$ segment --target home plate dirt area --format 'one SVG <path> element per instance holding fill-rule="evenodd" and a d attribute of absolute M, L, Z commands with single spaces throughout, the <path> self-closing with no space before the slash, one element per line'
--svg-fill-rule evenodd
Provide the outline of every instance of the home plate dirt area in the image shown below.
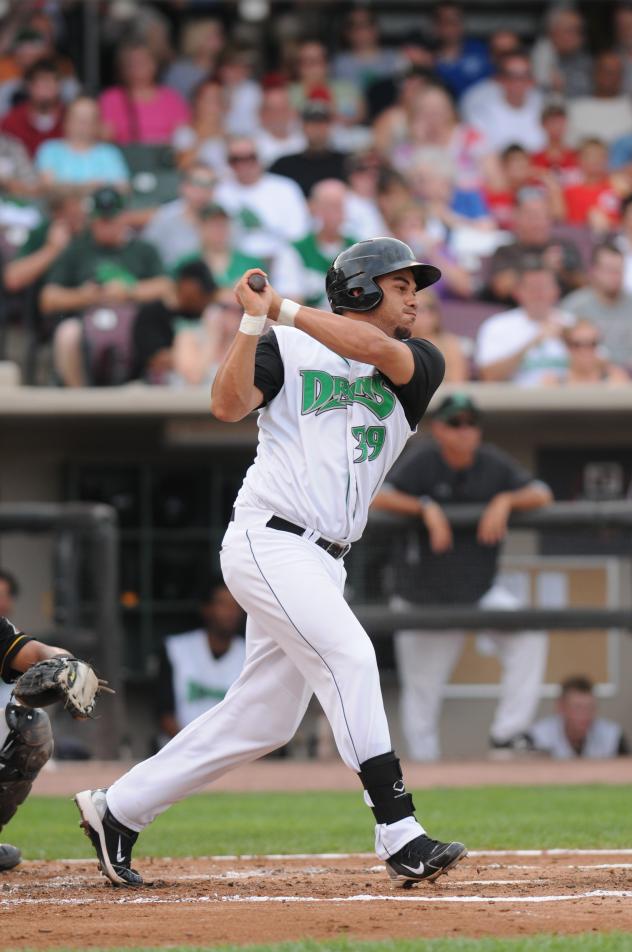
<path fill-rule="evenodd" d="M 449 874 L 433 884 L 420 884 L 408 890 L 392 884 L 374 856 L 364 855 L 180 859 L 141 859 L 137 864 L 147 884 L 135 891 L 112 887 L 98 872 L 94 861 L 26 862 L 2 877 L 0 889 L 3 946 L 27 948 L 137 946 L 186 943 L 193 944 L 249 943 L 347 935 L 364 938 L 507 935 L 632 930 L 632 851 L 568 851 L 474 852 Z"/>

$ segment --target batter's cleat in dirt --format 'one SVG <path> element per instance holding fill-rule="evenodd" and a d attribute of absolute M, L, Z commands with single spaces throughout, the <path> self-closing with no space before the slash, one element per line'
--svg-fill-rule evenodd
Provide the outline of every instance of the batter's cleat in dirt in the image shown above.
<path fill-rule="evenodd" d="M 18 865 L 21 861 L 22 857 L 19 849 L 9 844 L 0 844 L 0 871 L 7 871 Z"/>
<path fill-rule="evenodd" d="M 394 880 L 404 881 L 404 885 L 411 885 L 415 882 L 424 880 L 433 881 L 453 868 L 467 855 L 467 850 L 463 843 L 457 842 L 445 843 L 432 839 L 426 835 L 422 834 L 409 842 L 386 861 L 386 866 L 389 876 Z"/>
<path fill-rule="evenodd" d="M 77 794 L 74 799 L 82 818 L 80 825 L 91 841 L 98 857 L 100 870 L 115 886 L 138 887 L 143 885 L 143 879 L 131 866 L 132 849 L 137 839 L 138 834 L 119 823 L 110 812 L 107 806 L 105 789 L 83 791 Z"/>

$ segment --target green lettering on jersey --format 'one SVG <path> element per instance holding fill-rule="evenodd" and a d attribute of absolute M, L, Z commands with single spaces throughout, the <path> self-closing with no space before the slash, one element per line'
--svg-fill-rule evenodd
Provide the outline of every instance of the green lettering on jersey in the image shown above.
<path fill-rule="evenodd" d="M 346 377 L 333 376 L 324 371 L 312 370 L 302 370 L 302 402 L 301 411 L 302 415 L 314 414 L 318 415 L 329 410 L 348 407 L 350 404 L 357 403 L 363 406 L 381 420 L 385 419 L 395 410 L 396 398 L 381 375 L 377 373 L 371 376 L 364 376 L 350 382 Z"/>
<path fill-rule="evenodd" d="M 331 399 L 333 394 L 334 380 L 329 373 L 321 371 L 306 370 L 301 372 L 303 386 L 302 391 L 302 407 L 301 412 L 303 416 L 314 412 L 319 412 Z"/>

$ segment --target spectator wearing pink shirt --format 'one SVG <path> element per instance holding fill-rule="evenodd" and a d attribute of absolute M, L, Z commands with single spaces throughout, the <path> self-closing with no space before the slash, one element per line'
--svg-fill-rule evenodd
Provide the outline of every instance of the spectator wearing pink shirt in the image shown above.
<path fill-rule="evenodd" d="M 132 143 L 169 144 L 177 127 L 187 124 L 190 119 L 189 107 L 179 93 L 168 87 L 156 83 L 157 63 L 151 51 L 145 44 L 136 42 L 122 47 L 119 56 L 120 85 L 105 90 L 100 99 L 102 118 L 107 137 L 121 145 Z"/>

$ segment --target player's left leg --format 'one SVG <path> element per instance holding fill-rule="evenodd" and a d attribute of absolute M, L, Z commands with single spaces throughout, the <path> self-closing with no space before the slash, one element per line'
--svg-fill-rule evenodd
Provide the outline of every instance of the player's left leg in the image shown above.
<path fill-rule="evenodd" d="M 498 751 L 524 750 L 529 747 L 528 731 L 534 719 L 540 698 L 540 692 L 545 673 L 548 651 L 548 636 L 542 631 L 523 631 L 512 633 L 497 633 L 493 637 L 502 667 L 500 697 L 490 731 L 492 748 Z M 481 600 L 481 607 L 515 610 L 523 607 L 521 600 L 497 583 Z"/>
<path fill-rule="evenodd" d="M 235 766 L 254 760 L 288 742 L 301 722 L 312 692 L 292 662 L 253 618 L 248 617 L 246 631 L 246 659 L 242 672 L 222 702 L 203 714 L 181 731 L 155 755 L 140 763 L 114 783 L 108 790 L 82 791 L 74 798 L 82 816 L 82 825 L 96 851 L 102 871 L 115 885 L 140 886 L 143 878 L 131 867 L 132 850 L 140 831 L 174 803 L 200 790 Z"/>

